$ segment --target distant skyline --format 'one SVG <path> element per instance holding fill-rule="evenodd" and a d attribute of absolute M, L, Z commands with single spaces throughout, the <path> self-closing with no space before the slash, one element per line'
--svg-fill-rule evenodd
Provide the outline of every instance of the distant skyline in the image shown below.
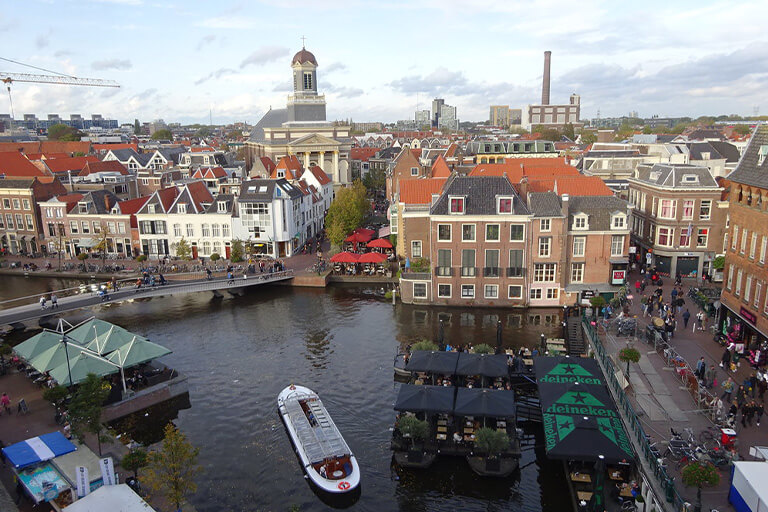
<path fill-rule="evenodd" d="M 12 85 L 13 105 L 17 120 L 25 113 L 70 115 L 96 113 L 128 123 L 164 118 L 165 122 L 208 123 L 210 109 L 215 124 L 243 121 L 255 124 L 269 108 L 283 108 L 291 88 L 290 58 L 305 44 L 317 57 L 319 91 L 326 94 L 329 120 L 350 118 L 358 122 L 412 119 L 417 106 L 426 110 L 435 96 L 456 107 L 461 121 L 485 121 L 491 104 L 509 104 L 513 109 L 540 102 L 544 50 L 552 51 L 552 103 L 566 103 L 572 92 L 582 95 L 582 118 L 622 116 L 636 110 L 639 116 L 687 116 L 768 113 L 768 40 L 760 21 L 768 18 L 768 2 L 647 1 L 630 5 L 621 2 L 586 0 L 578 3 L 547 0 L 508 3 L 485 0 L 392 0 L 386 3 L 337 0 L 262 0 L 255 2 L 186 2 L 150 0 L 88 0 L 73 2 L 32 0 L 6 3 L 0 15 L 0 26 L 6 42 L 0 56 L 74 76 L 116 80 L 123 87 L 115 89 L 17 83 Z M 34 73 L 40 72 L 0 60 L 0 71 Z M 0 99 L 0 113 L 11 113 L 7 92 Z"/>

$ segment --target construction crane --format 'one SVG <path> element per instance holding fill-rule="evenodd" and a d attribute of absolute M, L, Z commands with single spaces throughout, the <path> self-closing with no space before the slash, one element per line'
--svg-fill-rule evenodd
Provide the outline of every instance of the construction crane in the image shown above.
<path fill-rule="evenodd" d="M 88 78 L 80 78 L 26 64 L 10 59 L 0 57 L 1 60 L 44 71 L 55 74 L 48 75 L 4 72 L 0 70 L 0 81 L 6 84 L 9 97 L 12 120 L 15 116 L 14 115 L 11 92 L 11 84 L 14 82 L 31 83 L 41 83 L 61 85 L 87 86 L 96 87 L 110 87 L 119 88 L 120 86 L 116 81 Z"/>

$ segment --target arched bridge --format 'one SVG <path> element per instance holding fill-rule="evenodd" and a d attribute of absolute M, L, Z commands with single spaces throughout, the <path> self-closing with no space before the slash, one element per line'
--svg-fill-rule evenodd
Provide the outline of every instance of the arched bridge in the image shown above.
<path fill-rule="evenodd" d="M 208 291 L 216 293 L 223 290 L 235 290 L 293 279 L 292 269 L 272 273 L 241 275 L 232 279 L 225 277 L 217 277 L 210 280 L 206 279 L 185 280 L 177 281 L 170 280 L 164 285 L 150 286 L 144 285 L 139 288 L 129 285 L 121 288 L 117 291 L 111 291 L 103 297 L 97 293 L 91 292 L 58 297 L 58 307 L 52 309 L 49 300 L 47 309 L 42 309 L 39 300 L 40 295 L 25 298 L 34 301 L 22 305 L 0 310 L 0 325 L 9 325 L 61 314 L 79 309 L 97 305 L 135 299 Z M 18 302 L 18 299 L 6 303 Z"/>

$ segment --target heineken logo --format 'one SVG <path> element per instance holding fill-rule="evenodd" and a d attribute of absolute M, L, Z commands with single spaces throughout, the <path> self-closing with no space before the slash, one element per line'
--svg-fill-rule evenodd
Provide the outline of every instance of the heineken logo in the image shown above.
<path fill-rule="evenodd" d="M 557 365 L 539 379 L 540 382 L 547 383 L 557 383 L 561 384 L 576 383 L 594 385 L 603 385 L 603 379 L 594 375 L 578 364 L 566 363 L 562 363 Z"/>

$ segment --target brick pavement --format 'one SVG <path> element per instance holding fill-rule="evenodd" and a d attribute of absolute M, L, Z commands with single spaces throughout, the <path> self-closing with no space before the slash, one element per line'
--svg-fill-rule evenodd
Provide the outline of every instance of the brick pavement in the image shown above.
<path fill-rule="evenodd" d="M 665 364 L 664 358 L 655 351 L 654 346 L 645 343 L 645 328 L 651 318 L 643 318 L 639 297 L 634 291 L 634 283 L 640 273 L 632 273 L 628 279 L 635 300 L 629 312 L 638 317 L 638 341 L 634 346 L 643 354 L 638 364 L 630 364 L 629 386 L 626 390 L 647 434 L 662 445 L 669 439 L 671 426 L 679 431 L 688 426 L 697 434 L 713 425 L 707 415 L 699 411 L 696 404 L 677 373 Z M 715 364 L 718 388 L 712 392 L 718 396 L 723 393 L 720 385 L 729 376 L 739 383 L 753 371 L 745 359 L 733 374 L 718 367 L 724 348 L 714 341 L 710 330 L 692 331 L 692 321 L 698 311 L 696 304 L 687 296 L 688 288 L 698 285 L 694 279 L 683 279 L 684 299 L 692 317 L 687 329 L 683 328 L 682 318 L 678 315 L 679 326 L 669 344 L 694 368 L 699 357 L 703 356 L 708 365 Z M 741 460 L 755 460 L 748 455 L 750 446 L 768 444 L 768 425 L 742 427 L 738 421 L 736 429 L 739 439 L 739 454 Z M 717 487 L 703 490 L 702 494 L 704 509 L 734 510 L 727 501 L 727 493 L 730 482 L 730 471 L 721 470 L 721 482 Z M 602 337 L 606 349 L 613 355 L 618 367 L 624 370 L 626 365 L 617 361 L 616 353 L 627 345 L 627 339 L 611 334 Z M 689 502 L 695 502 L 695 489 L 684 488 L 680 481 L 679 474 L 671 463 L 671 474 L 677 474 L 675 480 L 679 491 Z M 669 301 L 674 279 L 665 278 L 663 288 L 665 301 Z M 651 292 L 655 289 L 646 288 L 646 293 Z"/>

